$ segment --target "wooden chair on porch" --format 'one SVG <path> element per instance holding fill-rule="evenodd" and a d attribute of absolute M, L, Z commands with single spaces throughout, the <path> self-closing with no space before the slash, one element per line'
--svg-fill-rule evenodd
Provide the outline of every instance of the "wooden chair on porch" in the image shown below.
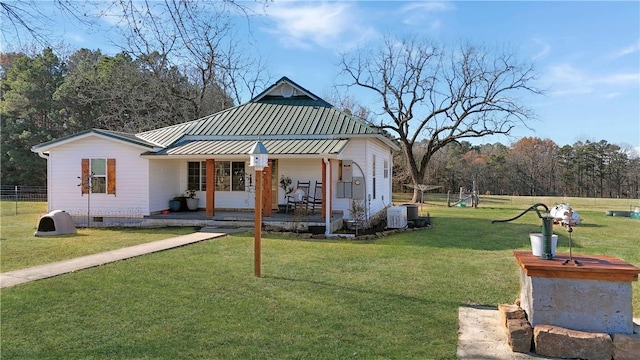
<path fill-rule="evenodd" d="M 314 190 L 313 195 L 306 198 L 307 210 L 311 213 L 315 213 L 316 209 L 321 210 L 322 208 L 322 200 L 323 196 L 322 191 L 322 181 L 316 181 Z"/>
<path fill-rule="evenodd" d="M 296 212 L 296 210 L 304 210 L 306 207 L 306 198 L 308 197 L 310 189 L 310 181 L 303 182 L 298 180 L 296 189 L 289 195 L 287 197 L 287 204 L 286 213 L 291 211 Z"/>

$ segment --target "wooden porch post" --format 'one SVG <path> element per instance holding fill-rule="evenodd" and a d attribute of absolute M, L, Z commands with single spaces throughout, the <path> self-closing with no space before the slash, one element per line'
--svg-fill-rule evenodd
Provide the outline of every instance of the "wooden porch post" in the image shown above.
<path fill-rule="evenodd" d="M 331 189 L 331 183 L 327 184 L 326 178 L 327 172 L 331 173 L 331 168 L 329 165 L 329 169 L 327 169 L 327 164 L 323 161 L 325 160 L 321 160 L 322 162 L 322 201 L 321 214 L 321 218 L 326 218 L 326 210 L 328 205 L 330 209 L 330 205 L 331 199 L 326 199 L 326 189 L 327 185 Z M 328 158 L 329 164 L 330 165 L 331 164 L 331 160 L 329 159 Z"/>
<path fill-rule="evenodd" d="M 206 216 L 214 216 L 215 212 L 214 210 L 215 204 L 215 159 L 207 159 L 206 162 Z"/>
<path fill-rule="evenodd" d="M 272 170 L 271 166 L 269 166 L 264 168 L 263 173 L 263 181 L 262 202 L 263 216 L 267 217 L 271 217 L 272 215 L 271 199 L 272 195 L 272 182 L 271 178 Z"/>
<path fill-rule="evenodd" d="M 329 192 L 329 195 L 326 201 L 327 201 L 326 206 L 328 206 L 330 216 L 328 217 L 331 217 L 332 211 L 332 199 L 333 195 L 332 186 L 332 178 L 333 180 L 332 173 L 332 163 L 331 159 L 328 159 L 329 169 L 328 167 L 329 177 L 329 183 L 327 184 Z"/>

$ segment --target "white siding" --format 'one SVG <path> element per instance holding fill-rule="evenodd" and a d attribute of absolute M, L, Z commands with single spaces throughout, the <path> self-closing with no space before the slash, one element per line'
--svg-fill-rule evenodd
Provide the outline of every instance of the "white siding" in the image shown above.
<path fill-rule="evenodd" d="M 384 209 L 384 207 L 390 204 L 392 194 L 390 176 L 391 178 L 392 157 L 389 147 L 377 140 L 373 139 L 352 139 L 347 147 L 343 152 L 341 160 L 353 160 L 352 172 L 354 177 L 361 176 L 365 178 L 366 189 L 365 200 L 365 205 L 367 209 L 367 214 L 371 216 Z M 334 189 L 333 210 L 342 210 L 345 218 L 349 218 L 349 210 L 351 199 L 345 198 L 337 198 Z M 376 198 L 373 200 L 373 190 L 372 163 L 374 154 L 376 159 Z M 338 166 L 337 161 L 334 161 L 333 170 L 333 183 L 337 182 Z M 389 161 L 389 178 L 384 179 L 384 160 Z M 372 196 L 369 202 L 369 196 Z"/>
<path fill-rule="evenodd" d="M 298 181 L 310 182 L 310 190 L 311 194 L 306 195 L 313 195 L 316 180 L 317 181 L 322 182 L 322 159 L 283 159 L 278 161 L 279 173 L 278 178 L 283 175 L 291 178 L 292 182 L 291 186 L 295 191 Z M 284 197 L 285 193 L 279 186 L 278 188 L 278 192 L 280 203 L 285 203 Z"/>
<path fill-rule="evenodd" d="M 168 209 L 168 201 L 175 196 L 183 195 L 187 187 L 187 167 L 188 159 L 142 158 L 143 148 L 98 136 L 90 136 L 51 148 L 48 163 L 49 210 L 59 209 L 67 211 L 75 215 L 87 214 L 88 199 L 90 202 L 92 216 L 123 216 L 128 217 L 141 216 Z M 376 158 L 376 176 L 377 182 L 376 199 L 365 200 L 368 214 L 373 215 L 391 203 L 391 180 L 392 158 L 388 146 L 375 139 L 352 139 L 341 156 L 341 160 L 353 160 L 353 175 L 365 177 L 366 194 L 365 199 L 372 195 L 373 185 L 371 173 L 373 154 Z M 116 195 L 100 194 L 82 195 L 80 187 L 81 163 L 82 158 L 116 158 Z M 312 189 L 316 181 L 322 181 L 322 159 L 278 159 L 277 182 L 282 175 L 291 177 L 294 189 L 298 181 L 310 181 Z M 255 186 L 255 173 L 244 158 L 233 161 L 245 161 L 245 169 L 247 176 L 246 191 L 215 192 L 215 207 L 219 209 L 254 209 L 255 195 L 253 186 L 249 186 L 249 174 Z M 338 161 L 334 159 L 331 163 L 332 185 L 333 192 L 332 207 L 334 211 L 342 211 L 345 218 L 349 217 L 350 199 L 336 198 L 336 185 L 338 173 Z M 198 191 L 196 196 L 200 199 L 199 208 L 206 207 L 206 193 Z M 278 203 L 285 203 L 284 191 L 276 184 L 278 191 Z M 384 160 L 389 161 L 389 178 L 384 178 Z M 191 161 L 200 161 L 205 160 L 201 158 Z"/>
<path fill-rule="evenodd" d="M 58 209 L 67 211 L 75 215 L 87 214 L 89 202 L 92 216 L 118 216 L 135 217 L 149 214 L 148 197 L 148 166 L 147 161 L 139 156 L 143 149 L 123 143 L 109 140 L 96 136 L 90 136 L 73 142 L 67 143 L 51 149 L 48 161 L 49 173 L 48 183 L 49 199 L 48 207 L 50 211 Z M 81 162 L 82 158 L 116 158 L 116 194 L 81 194 L 80 184 L 81 168 Z"/>
<path fill-rule="evenodd" d="M 373 179 L 372 172 L 373 166 L 372 162 L 375 154 L 376 167 L 375 165 L 376 177 L 376 198 L 371 200 L 369 213 L 373 215 L 382 210 L 391 203 L 392 192 L 391 187 L 391 183 L 388 179 L 384 179 L 384 160 L 389 161 L 389 166 L 391 166 L 391 154 L 389 148 L 376 140 L 367 140 L 367 152 L 368 156 L 367 163 L 368 172 L 367 181 L 368 186 L 371 185 L 369 194 L 373 194 Z"/>
<path fill-rule="evenodd" d="M 151 213 L 163 210 L 168 209 L 168 202 L 176 196 L 182 195 L 180 184 L 180 167 L 183 163 L 185 168 L 187 164 L 179 160 L 157 159 L 149 159 L 149 166 L 148 194 Z M 186 173 L 184 182 L 186 182 Z"/>

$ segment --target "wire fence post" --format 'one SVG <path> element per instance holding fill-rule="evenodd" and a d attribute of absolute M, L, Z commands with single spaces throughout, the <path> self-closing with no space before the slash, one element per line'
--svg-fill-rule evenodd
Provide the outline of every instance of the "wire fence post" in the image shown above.
<path fill-rule="evenodd" d="M 18 213 L 18 186 L 16 185 L 15 184 L 14 189 L 15 211 L 14 215 L 17 215 Z"/>

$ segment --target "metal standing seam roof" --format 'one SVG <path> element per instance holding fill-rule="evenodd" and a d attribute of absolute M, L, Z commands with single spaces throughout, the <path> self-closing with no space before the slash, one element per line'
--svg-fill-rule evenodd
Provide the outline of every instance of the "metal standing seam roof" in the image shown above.
<path fill-rule="evenodd" d="M 145 153 L 145 155 L 246 155 L 255 144 L 255 140 L 194 140 L 184 142 L 156 152 Z M 338 154 L 345 148 L 349 141 L 348 139 L 299 139 L 297 140 L 262 140 L 263 143 L 270 155 L 286 155 L 290 154 L 301 155 Z"/>
<path fill-rule="evenodd" d="M 283 77 L 248 103 L 231 108 L 188 122 L 134 134 L 98 129 L 89 130 L 34 146 L 31 151 L 41 151 L 62 142 L 90 133 L 99 134 L 149 148 L 143 155 L 227 155 L 246 154 L 255 141 L 261 138 L 272 154 L 337 154 L 341 152 L 352 137 L 377 137 L 392 147 L 397 147 L 392 141 L 360 119 L 338 109 L 287 78 Z M 287 82 L 299 90 L 298 95 L 289 97 L 275 95 L 277 87 Z"/>
<path fill-rule="evenodd" d="M 298 138 L 308 135 L 313 137 L 324 136 L 330 137 L 341 136 L 348 137 L 354 135 L 376 135 L 380 133 L 359 119 L 341 111 L 322 100 L 313 100 L 307 97 L 293 98 L 271 98 L 267 97 L 257 102 L 252 102 L 222 111 L 190 122 L 136 134 L 138 138 L 158 145 L 162 147 L 167 147 L 176 142 L 185 136 L 211 137 L 224 137 L 269 136 L 294 136 Z"/>

